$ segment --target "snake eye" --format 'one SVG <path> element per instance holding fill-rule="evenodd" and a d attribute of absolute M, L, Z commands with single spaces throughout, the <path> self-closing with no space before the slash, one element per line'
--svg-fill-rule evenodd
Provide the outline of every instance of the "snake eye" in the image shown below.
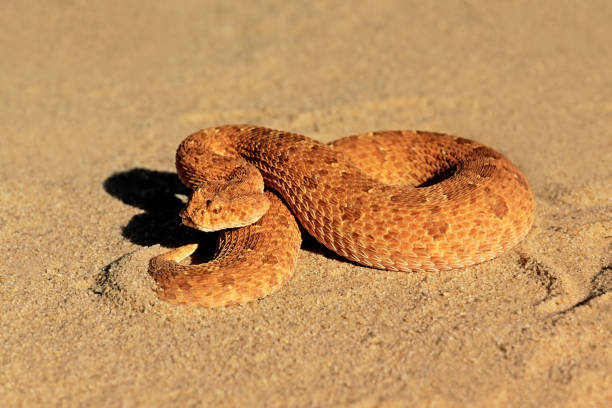
<path fill-rule="evenodd" d="M 211 200 L 206 200 L 205 206 L 206 204 L 206 210 L 213 213 L 213 214 L 217 214 L 222 211 L 223 206 L 218 203 L 213 203 L 213 201 Z"/>

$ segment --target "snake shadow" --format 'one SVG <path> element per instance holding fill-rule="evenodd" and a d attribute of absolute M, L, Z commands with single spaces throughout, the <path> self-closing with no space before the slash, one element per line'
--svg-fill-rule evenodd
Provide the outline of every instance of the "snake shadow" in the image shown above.
<path fill-rule="evenodd" d="M 140 209 L 145 212 L 134 215 L 126 225 L 122 227 L 122 235 L 131 242 L 143 246 L 149 246 L 157 244 L 170 248 L 174 248 L 196 242 L 201 243 L 203 247 L 214 249 L 218 234 L 212 233 L 204 233 L 182 225 L 179 214 L 185 203 L 178 196 L 189 196 L 190 190 L 181 183 L 176 173 L 139 168 L 135 168 L 127 171 L 114 173 L 103 182 L 103 188 L 110 195 L 129 205 Z"/>
<path fill-rule="evenodd" d="M 143 246 L 149 246 L 157 244 L 169 248 L 174 248 L 196 242 L 200 244 L 196 256 L 201 263 L 212 258 L 218 237 L 218 233 L 205 233 L 183 225 L 178 214 L 185 204 L 178 196 L 190 197 L 191 191 L 181 183 L 176 173 L 171 172 L 151 170 L 143 168 L 134 168 L 129 170 L 112 174 L 103 183 L 103 187 L 106 192 L 126 204 L 143 210 L 142 213 L 134 215 L 126 225 L 122 227 L 122 235 L 131 242 Z M 301 227 L 303 240 L 301 248 L 307 251 L 324 255 L 328 258 L 350 262 L 331 251 L 319 243 Z"/>

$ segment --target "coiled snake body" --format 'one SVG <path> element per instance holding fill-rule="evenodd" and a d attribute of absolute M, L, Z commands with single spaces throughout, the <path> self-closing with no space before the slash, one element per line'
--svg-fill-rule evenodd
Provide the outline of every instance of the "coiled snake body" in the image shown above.
<path fill-rule="evenodd" d="M 197 249 L 197 244 L 187 245 L 150 260 L 149 272 L 158 284 L 158 296 L 167 301 L 213 307 L 242 303 L 265 296 L 279 288 L 293 273 L 301 238 L 295 217 L 306 231 L 329 249 L 359 264 L 394 271 L 437 271 L 463 267 L 491 259 L 518 243 L 530 229 L 534 214 L 534 199 L 527 180 L 509 160 L 492 149 L 470 140 L 438 133 L 407 131 L 383 131 L 348 137 L 327 145 L 301 135 L 249 125 L 227 126 L 201 130 L 186 138 L 178 148 L 176 162 L 179 179 L 195 191 L 181 215 L 184 224 L 206 231 L 229 228 L 221 234 L 216 255 L 212 261 L 197 266 L 179 263 Z M 284 202 L 272 192 L 264 190 L 264 184 L 281 196 Z"/>

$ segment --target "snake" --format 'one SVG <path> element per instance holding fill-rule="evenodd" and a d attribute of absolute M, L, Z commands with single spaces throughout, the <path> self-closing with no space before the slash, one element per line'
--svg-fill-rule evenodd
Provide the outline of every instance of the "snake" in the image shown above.
<path fill-rule="evenodd" d="M 176 152 L 176 169 L 180 181 L 193 191 L 180 216 L 183 224 L 201 231 L 220 231 L 214 255 L 205 263 L 190 263 L 199 243 L 182 246 L 150 259 L 148 271 L 157 284 L 155 291 L 160 299 L 173 303 L 209 307 L 237 305 L 260 299 L 278 290 L 294 273 L 303 234 L 308 233 L 330 250 L 355 263 L 377 269 L 405 272 L 439 272 L 474 265 L 496 257 L 513 247 L 525 237 L 534 220 L 534 197 L 528 181 L 520 170 L 502 154 L 473 140 L 447 134 L 424 131 L 377 131 L 347 137 L 325 144 L 300 134 L 253 125 L 224 125 L 199 130 L 182 141 Z"/>

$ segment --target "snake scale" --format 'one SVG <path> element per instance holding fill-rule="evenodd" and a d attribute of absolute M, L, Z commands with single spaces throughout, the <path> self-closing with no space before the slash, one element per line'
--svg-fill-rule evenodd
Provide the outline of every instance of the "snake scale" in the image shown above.
<path fill-rule="evenodd" d="M 347 137 L 326 145 L 299 134 L 249 125 L 227 125 L 201 130 L 187 137 L 177 149 L 176 166 L 179 179 L 194 191 L 181 216 L 183 224 L 205 231 L 222 230 L 214 258 L 205 264 L 181 263 L 197 249 L 197 244 L 184 246 L 151 259 L 148 271 L 157 283 L 157 296 L 166 301 L 210 307 L 234 305 L 261 298 L 277 290 L 293 273 L 301 240 L 299 224 L 323 245 L 342 256 L 363 265 L 393 271 L 439 271 L 468 266 L 494 258 L 519 242 L 528 232 L 534 217 L 534 198 L 526 178 L 509 160 L 495 150 L 468 139 L 439 133 L 416 131 L 381 131 Z"/>

